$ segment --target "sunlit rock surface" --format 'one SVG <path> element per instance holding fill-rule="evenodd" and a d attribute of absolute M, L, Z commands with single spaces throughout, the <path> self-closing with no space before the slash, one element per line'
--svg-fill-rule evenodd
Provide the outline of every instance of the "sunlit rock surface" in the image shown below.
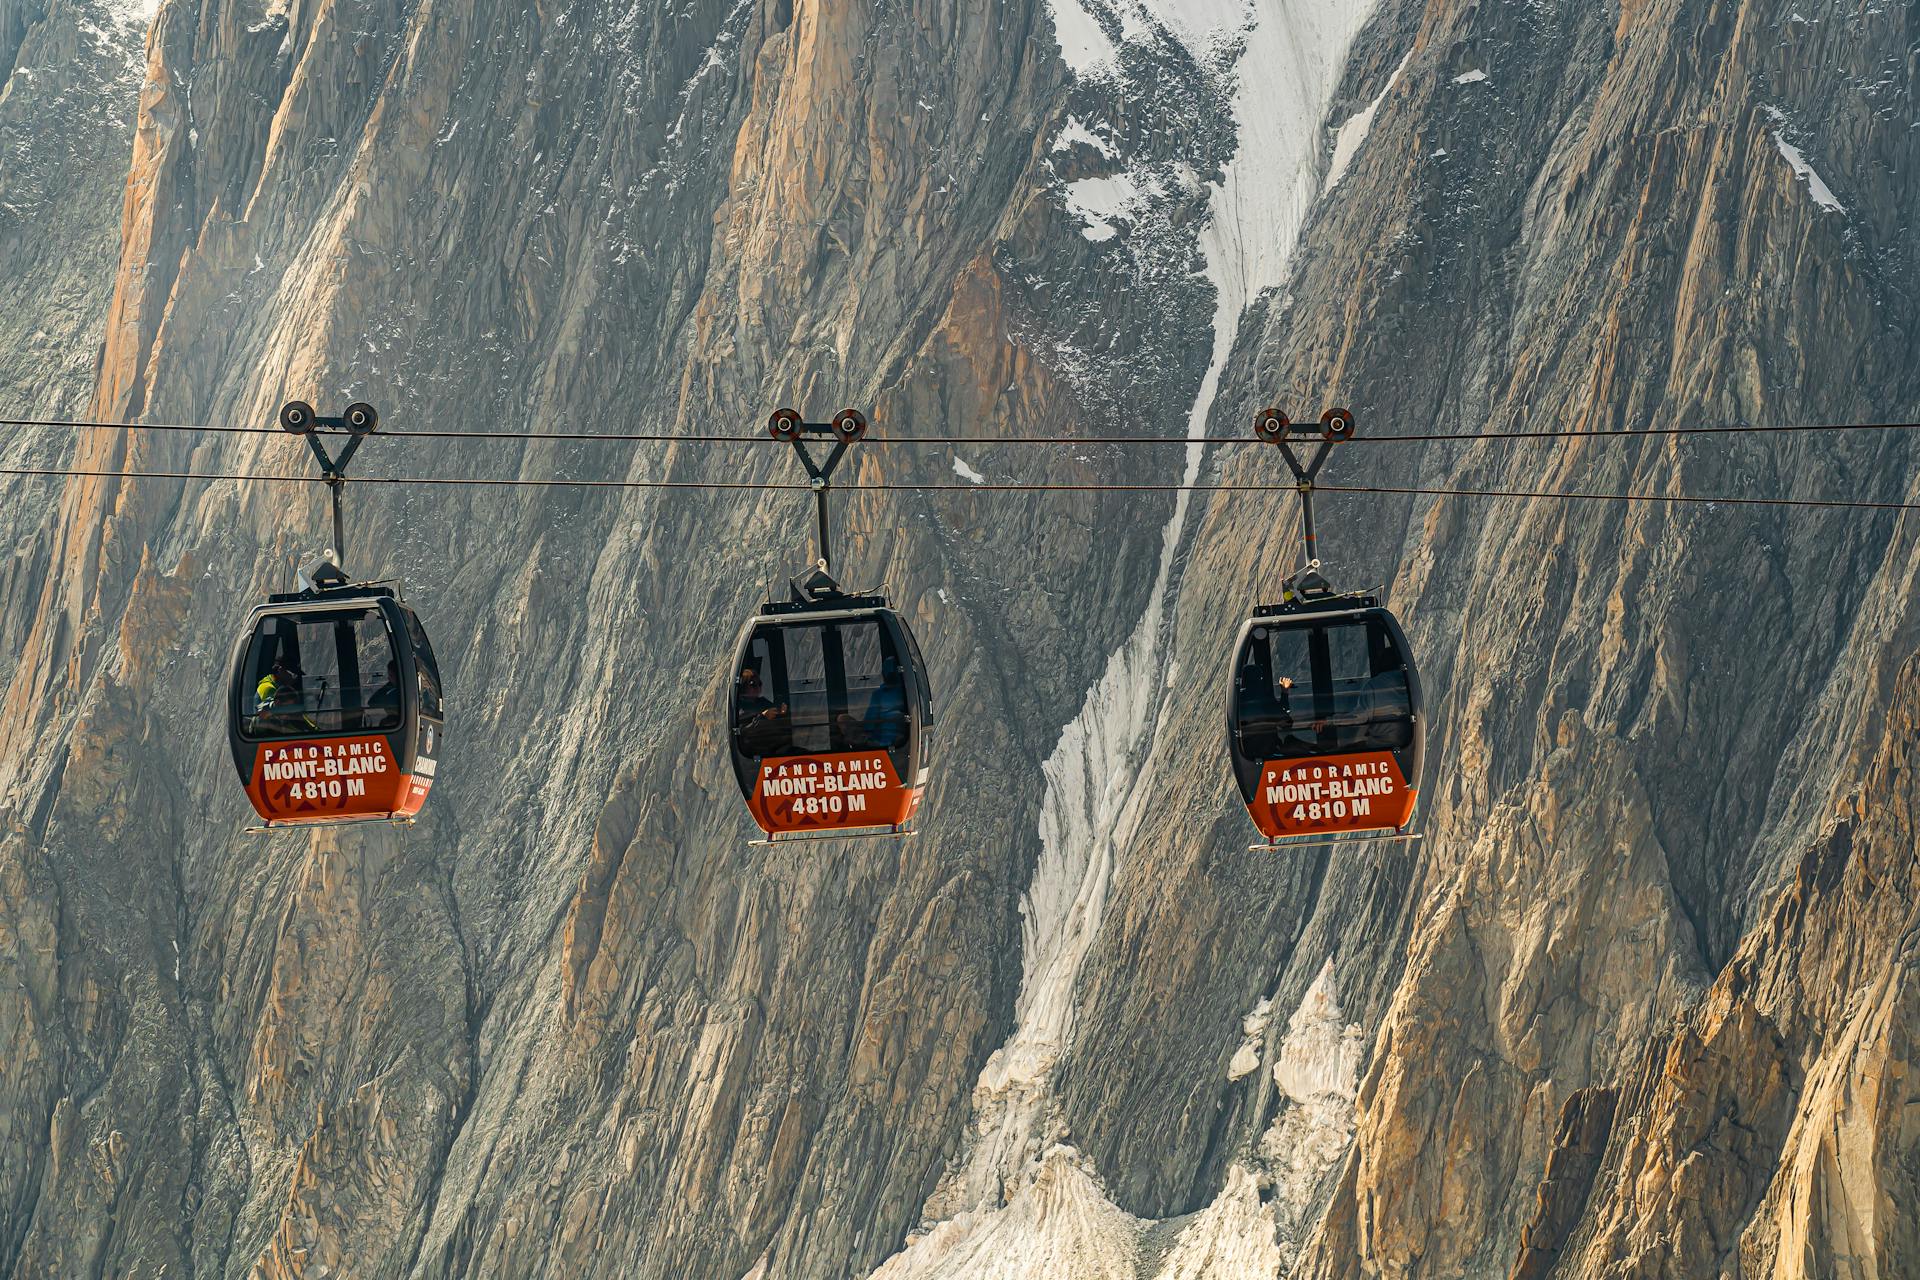
<path fill-rule="evenodd" d="M 738 621 L 809 554 L 805 494 L 350 485 L 346 561 L 361 576 L 402 579 L 447 668 L 451 736 L 432 801 L 413 830 L 249 837 L 220 714 L 232 626 L 327 535 L 315 486 L 121 479 L 129 471 L 299 475 L 309 464 L 283 435 L 8 428 L 3 464 L 105 474 L 0 478 L 0 1192 L 0 1272 L 23 1276 L 1086 1277 L 1897 1277 L 1919 1269 L 1912 1038 L 1919 619 L 1912 520 L 1896 512 L 1326 493 L 1322 548 L 1340 581 L 1385 588 L 1423 660 L 1431 767 L 1421 843 L 1254 855 L 1220 744 L 1225 646 L 1298 555 L 1288 492 L 969 492 L 978 482 L 1276 484 L 1278 460 L 1254 445 L 1033 448 L 1013 436 L 1244 436 L 1256 408 L 1351 406 L 1365 436 L 1913 419 L 1919 399 L 1912 14 L 1896 8 L 1652 0 L 1624 5 L 1018 0 L 998 7 L 738 0 L 596 5 L 169 0 L 153 13 L 83 0 L 0 0 L 0 413 L 265 426 L 283 399 L 376 403 L 389 429 L 757 434 L 771 407 L 865 407 L 886 437 L 978 436 L 965 446 L 861 446 L 849 479 L 955 486 L 842 494 L 836 565 L 852 584 L 888 584 L 931 660 L 942 754 L 918 838 L 756 849 L 723 752 L 723 668 Z M 1326 479 L 1381 487 L 1920 499 L 1903 432 L 1350 444 Z M 362 477 L 792 480 L 771 446 L 385 438 L 356 460 Z"/>

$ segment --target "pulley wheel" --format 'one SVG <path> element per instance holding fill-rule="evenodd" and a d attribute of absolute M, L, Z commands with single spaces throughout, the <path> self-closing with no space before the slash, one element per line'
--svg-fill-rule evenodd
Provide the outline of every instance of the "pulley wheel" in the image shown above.
<path fill-rule="evenodd" d="M 839 439 L 847 444 L 860 440 L 866 433 L 868 424 L 864 416 L 857 409 L 847 408 L 837 413 L 832 420 L 832 428 Z"/>
<path fill-rule="evenodd" d="M 1255 420 L 1254 427 L 1256 436 L 1269 442 L 1277 442 L 1285 438 L 1290 428 L 1290 420 L 1287 414 L 1275 408 L 1267 408 L 1260 411 Z"/>
<path fill-rule="evenodd" d="M 364 402 L 355 402 L 347 407 L 343 419 L 349 430 L 355 434 L 368 434 L 376 429 L 378 422 L 378 414 L 374 407 Z"/>
<path fill-rule="evenodd" d="M 1351 439 L 1355 432 L 1355 419 L 1351 412 L 1343 408 L 1334 408 L 1326 411 L 1321 420 L 1321 433 L 1324 439 L 1337 442 Z"/>
<path fill-rule="evenodd" d="M 791 440 L 799 433 L 802 421 L 799 413 L 793 409 L 782 408 L 775 411 L 769 419 L 768 427 L 771 437 L 780 440 Z"/>
<path fill-rule="evenodd" d="M 316 415 L 312 406 L 306 402 L 297 400 L 285 403 L 279 413 L 279 423 L 285 431 L 297 434 L 310 434 L 315 428 Z"/>

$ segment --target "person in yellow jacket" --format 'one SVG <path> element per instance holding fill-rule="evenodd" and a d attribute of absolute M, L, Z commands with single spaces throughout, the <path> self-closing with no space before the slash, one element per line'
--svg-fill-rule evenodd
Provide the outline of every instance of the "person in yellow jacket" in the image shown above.
<path fill-rule="evenodd" d="M 270 671 L 256 683 L 256 728 L 268 732 L 287 732 L 313 728 L 312 718 L 303 714 L 301 680 L 299 675 L 282 661 L 275 661 Z"/>

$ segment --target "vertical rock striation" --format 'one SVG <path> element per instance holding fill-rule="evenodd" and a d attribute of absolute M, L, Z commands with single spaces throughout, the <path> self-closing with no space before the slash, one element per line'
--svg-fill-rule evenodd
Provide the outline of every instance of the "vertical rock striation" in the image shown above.
<path fill-rule="evenodd" d="M 6 466 L 69 464 L 90 476 L 3 479 L 0 653 L 0 1273 L 9 1275 L 941 1277 L 1902 1276 L 1916 1265 L 1909 1050 L 1920 607 L 1907 513 L 1330 492 L 1324 545 L 1340 581 L 1382 584 L 1414 636 L 1431 702 L 1423 843 L 1255 855 L 1220 757 L 1221 673 L 1233 628 L 1295 557 L 1283 493 L 850 491 L 837 500 L 841 576 L 890 587 L 931 659 L 943 755 L 918 839 L 754 849 L 723 758 L 721 663 L 742 616 L 807 555 L 800 494 L 350 485 L 347 564 L 405 584 L 447 667 L 452 735 L 433 802 L 414 830 L 248 837 L 219 722 L 230 626 L 323 535 L 321 495 L 305 484 L 134 480 L 161 469 L 290 476 L 306 464 L 284 436 L 39 429 L 9 438 Z M 1240 435 L 1257 406 L 1348 404 L 1377 436 L 1912 418 L 1916 386 L 1912 16 L 1901 9 L 1661 0 L 1616 5 L 1022 0 L 995 8 L 818 0 L 518 4 L 492 0 L 170 0 L 151 16 L 65 0 L 0 0 L 0 407 L 20 415 L 264 425 L 284 398 L 374 401 L 389 427 L 356 462 L 365 478 L 790 479 L 771 447 L 594 445 L 553 432 L 755 433 L 773 405 L 867 407 L 887 437 L 969 436 L 979 444 L 858 449 L 853 481 L 1271 484 L 1274 460 L 1255 447 L 1021 447 L 1014 436 Z M 1329 480 L 1373 487 L 1916 499 L 1903 432 L 1470 440 L 1343 447 Z M 405 440 L 405 428 L 528 430 L 527 440 Z"/>

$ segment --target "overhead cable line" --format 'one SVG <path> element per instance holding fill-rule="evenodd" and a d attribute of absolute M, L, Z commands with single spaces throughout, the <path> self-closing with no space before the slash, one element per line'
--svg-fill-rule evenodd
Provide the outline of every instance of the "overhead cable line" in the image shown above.
<path fill-rule="evenodd" d="M 1320 491 L 1352 494 L 1810 508 L 1891 511 L 1920 511 L 1920 502 L 1619 492 L 1580 492 L 1366 485 L 1319 485 Z M 1162 493 L 1194 492 L 1294 493 L 1297 486 L 1290 484 L 1143 484 L 990 482 L 877 482 L 834 486 L 841 491 L 955 493 Z M 796 482 L 660 480 L 601 480 L 560 478 L 376 476 L 355 478 L 357 484 L 557 488 L 626 490 L 813 491 L 812 485 Z M 320 476 L 178 471 L 123 472 L 104 469 L 0 468 L 0 476 L 63 477 L 216 482 L 325 484 Z"/>
<path fill-rule="evenodd" d="M 1404 433 L 1353 437 L 1352 443 L 1436 443 L 1774 434 L 1816 432 L 1882 432 L 1920 429 L 1917 422 L 1691 425 L 1638 428 L 1580 428 L 1449 433 Z M 589 442 L 637 444 L 740 444 L 775 443 L 765 434 L 736 434 L 637 432 L 537 432 L 533 431 L 416 429 L 382 431 L 381 439 Z M 1064 447 L 1215 445 L 1260 443 L 1246 436 L 1034 436 L 944 435 L 940 436 L 869 436 L 865 443 L 884 446 L 929 447 L 1014 445 Z M 139 423 L 0 418 L 0 427 L 95 429 L 127 431 L 279 436 L 285 433 L 278 427 L 207 424 Z M 323 428 L 318 434 L 340 434 Z"/>

